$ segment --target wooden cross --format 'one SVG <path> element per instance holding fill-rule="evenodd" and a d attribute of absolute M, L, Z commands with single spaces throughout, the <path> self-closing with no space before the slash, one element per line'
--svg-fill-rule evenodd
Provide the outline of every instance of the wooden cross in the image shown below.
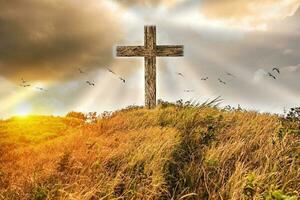
<path fill-rule="evenodd" d="M 156 104 L 156 57 L 178 57 L 184 55 L 184 45 L 156 45 L 156 26 L 144 26 L 144 46 L 117 46 L 117 57 L 144 57 L 145 63 L 145 104 L 146 108 L 155 108 Z"/>

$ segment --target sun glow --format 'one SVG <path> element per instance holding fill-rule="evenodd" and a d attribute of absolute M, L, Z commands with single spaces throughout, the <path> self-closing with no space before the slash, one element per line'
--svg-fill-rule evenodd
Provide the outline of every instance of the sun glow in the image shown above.
<path fill-rule="evenodd" d="M 14 115 L 19 116 L 25 117 L 31 114 L 32 109 L 32 105 L 31 105 L 27 103 L 22 103 L 18 105 L 15 108 L 14 113 L 13 111 Z"/>
<path fill-rule="evenodd" d="M 0 104 L 1 106 L 0 111 L 0 115 L 4 117 L 13 116 L 26 116 L 34 114 L 38 113 L 37 112 L 38 106 L 34 100 L 47 93 L 49 89 L 53 84 L 54 83 L 48 82 L 31 82 L 32 87 L 24 88 L 20 87 L 17 83 L 9 82 L 11 81 L 7 81 L 3 83 L 5 84 L 0 86 L 0 90 L 3 89 L 3 90 L 8 88 L 8 89 L 12 91 L 7 97 L 0 99 Z M 44 88 L 45 90 L 46 91 L 41 91 L 37 88 Z M 48 110 L 47 106 L 43 107 L 47 110 Z"/>

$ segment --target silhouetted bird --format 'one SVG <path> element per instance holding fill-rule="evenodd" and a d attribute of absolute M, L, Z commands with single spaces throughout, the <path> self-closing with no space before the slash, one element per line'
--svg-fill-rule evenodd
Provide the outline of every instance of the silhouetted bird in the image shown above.
<path fill-rule="evenodd" d="M 268 76 L 274 78 L 272 79 L 276 79 L 276 78 L 273 74 L 269 73 L 268 72 Z"/>
<path fill-rule="evenodd" d="M 110 69 L 108 67 L 107 69 L 108 71 L 113 74 L 116 75 L 116 73 Z"/>
<path fill-rule="evenodd" d="M 178 75 L 183 77 L 185 76 L 181 73 L 175 73 Z"/>
<path fill-rule="evenodd" d="M 226 84 L 226 82 L 225 82 L 219 78 L 218 81 L 223 84 Z"/>
<path fill-rule="evenodd" d="M 28 87 L 32 86 L 28 83 L 29 82 L 23 79 L 25 78 L 21 78 L 22 84 L 21 82 L 20 86 L 25 88 Z"/>
<path fill-rule="evenodd" d="M 27 83 L 29 81 L 27 81 L 22 78 L 21 79 L 23 84 Z"/>
<path fill-rule="evenodd" d="M 236 76 L 228 72 L 225 73 L 229 76 L 235 77 Z"/>
<path fill-rule="evenodd" d="M 119 78 L 124 84 L 126 81 L 124 78 L 120 77 Z"/>
<path fill-rule="evenodd" d="M 202 78 L 200 79 L 204 81 L 208 80 L 208 77 L 204 77 L 206 78 Z"/>
<path fill-rule="evenodd" d="M 86 81 L 87 84 L 91 86 L 95 86 L 95 84 L 89 81 Z"/>
<path fill-rule="evenodd" d="M 280 74 L 280 70 L 277 68 L 273 68 L 272 71 L 276 71 L 279 75 Z"/>
<path fill-rule="evenodd" d="M 190 92 L 194 92 L 194 90 L 185 90 L 183 91 L 189 93 Z"/>
<path fill-rule="evenodd" d="M 20 86 L 26 88 L 26 87 L 30 87 L 32 85 L 28 84 L 20 84 Z"/>
<path fill-rule="evenodd" d="M 43 92 L 49 91 L 45 89 L 40 87 L 37 87 L 35 88 L 41 91 L 45 91 Z"/>
<path fill-rule="evenodd" d="M 86 73 L 84 71 L 79 68 L 78 69 L 79 73 L 83 73 L 81 74 Z"/>

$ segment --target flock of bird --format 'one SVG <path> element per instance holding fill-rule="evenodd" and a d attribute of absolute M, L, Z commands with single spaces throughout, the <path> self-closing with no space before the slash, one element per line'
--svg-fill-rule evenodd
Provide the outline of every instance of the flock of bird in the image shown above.
<path fill-rule="evenodd" d="M 278 76 L 280 73 L 280 72 L 279 68 L 276 68 L 276 67 L 272 69 L 272 72 L 267 72 L 267 75 L 273 79 L 277 79 L 277 78 L 274 74 L 275 72 Z M 125 78 L 124 78 L 120 76 L 112 70 L 108 68 L 106 68 L 107 71 L 117 77 L 121 81 L 125 84 L 126 82 Z M 21 77 L 21 81 L 20 86 L 25 88 L 33 86 L 30 83 L 22 78 Z M 87 84 L 90 86 L 94 86 L 96 85 L 95 82 L 91 81 L 92 80 L 87 80 L 86 83 Z M 44 88 L 40 87 L 36 87 L 34 88 L 42 92 L 47 92 L 48 90 Z M 217 79 L 220 84 L 226 85 L 227 83 L 220 78 Z M 227 72 L 226 71 L 226 75 L 234 78 L 237 77 L 231 73 Z M 78 72 L 81 74 L 85 74 L 86 72 L 80 68 L 78 68 Z M 193 92 L 196 91 L 191 89 L 187 89 L 183 91 L 187 93 Z M 208 77 L 203 77 L 202 76 L 201 81 L 206 81 L 210 78 Z M 176 74 L 184 78 L 185 77 L 183 73 L 179 72 L 178 72 Z"/>
<path fill-rule="evenodd" d="M 274 67 L 272 70 L 272 72 L 277 73 L 278 76 L 280 74 L 280 72 L 279 68 Z M 273 74 L 271 72 L 267 72 L 267 75 L 273 79 L 277 79 L 277 77 Z M 217 79 L 220 84 L 226 85 L 227 83 L 220 78 Z M 236 78 L 236 76 L 231 73 L 227 72 L 226 73 L 227 76 L 232 76 L 230 77 Z M 185 90 L 183 91 L 189 93 L 191 92 L 194 92 L 194 90 L 189 89 L 187 89 Z M 208 77 L 203 77 L 202 76 L 201 81 L 207 81 L 208 79 Z M 179 72 L 175 73 L 179 76 L 184 77 L 183 73 Z"/>
<path fill-rule="evenodd" d="M 108 68 L 107 67 L 107 71 L 115 76 L 117 76 L 123 83 L 127 83 L 126 82 L 125 78 L 122 77 L 117 75 L 115 72 Z M 86 81 L 86 83 L 90 86 L 95 86 L 95 83 L 92 81 Z M 82 69 L 78 68 L 79 73 L 84 74 L 85 73 Z"/>
<path fill-rule="evenodd" d="M 28 81 L 23 78 L 21 78 L 21 80 L 20 87 L 27 88 L 27 87 L 31 87 L 33 85 L 28 82 L 30 81 Z M 122 77 L 117 75 L 115 72 L 108 68 L 107 67 L 107 71 L 115 76 L 117 76 L 122 82 L 123 83 L 125 84 L 126 82 L 125 78 Z M 94 81 L 89 80 L 88 79 L 85 83 L 89 85 L 90 86 L 94 86 L 96 85 Z M 47 92 L 48 90 L 44 88 L 40 87 L 35 87 L 35 89 L 36 89 L 43 92 Z M 81 74 L 85 74 L 86 72 L 80 68 L 78 68 L 78 72 Z"/>
<path fill-rule="evenodd" d="M 27 81 L 22 78 L 21 77 L 21 81 L 22 81 L 20 85 L 22 87 L 26 88 L 27 87 L 31 87 L 31 84 Z M 37 90 L 47 92 L 45 91 L 49 91 L 41 87 L 35 87 Z"/>
<path fill-rule="evenodd" d="M 184 92 L 188 93 L 193 92 L 196 90 L 189 89 L 185 89 Z M 223 84 L 226 85 L 226 82 L 219 78 L 218 77 L 218 81 Z M 184 77 L 182 78 L 186 77 L 182 74 L 184 73 L 179 72 L 175 73 L 179 76 Z M 203 77 L 202 76 L 201 81 L 206 81 L 210 78 L 206 77 Z M 233 74 L 227 72 L 225 73 L 229 76 L 235 77 Z"/>

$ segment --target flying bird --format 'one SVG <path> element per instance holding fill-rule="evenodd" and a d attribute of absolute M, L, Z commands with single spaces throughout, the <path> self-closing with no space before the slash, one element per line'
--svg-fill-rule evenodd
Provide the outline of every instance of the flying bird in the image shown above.
<path fill-rule="evenodd" d="M 126 81 L 124 78 L 120 77 L 119 78 L 124 84 Z"/>
<path fill-rule="evenodd" d="M 194 90 L 185 90 L 183 91 L 189 93 L 190 92 L 194 92 Z"/>
<path fill-rule="evenodd" d="M 185 77 L 184 76 L 183 74 L 178 72 L 179 73 L 175 73 L 179 76 Z"/>
<path fill-rule="evenodd" d="M 275 67 L 275 68 L 272 69 L 272 71 L 276 71 L 279 75 L 280 74 L 280 70 L 279 69 Z"/>
<path fill-rule="evenodd" d="M 204 81 L 208 80 L 208 77 L 204 77 L 206 78 L 202 78 L 200 79 Z"/>
<path fill-rule="evenodd" d="M 113 71 L 111 69 L 107 68 L 108 72 L 109 72 L 117 76 L 117 74 Z M 118 78 L 124 83 L 126 83 L 126 80 L 124 78 L 120 77 Z"/>
<path fill-rule="evenodd" d="M 116 73 L 110 69 L 108 67 L 107 69 L 108 71 L 113 74 L 116 75 Z"/>
<path fill-rule="evenodd" d="M 21 79 L 23 84 L 27 83 L 29 81 L 27 81 L 22 78 Z"/>
<path fill-rule="evenodd" d="M 272 75 L 269 71 L 268 76 L 274 78 L 272 79 L 276 79 L 276 78 L 273 74 Z"/>
<path fill-rule="evenodd" d="M 31 85 L 27 82 L 29 81 L 27 81 L 22 78 L 21 77 L 22 84 L 21 82 L 20 86 L 25 88 L 26 87 L 30 87 Z"/>
<path fill-rule="evenodd" d="M 28 84 L 20 84 L 20 86 L 26 88 L 26 87 L 30 87 L 32 85 Z"/>
<path fill-rule="evenodd" d="M 225 82 L 219 78 L 218 77 L 218 81 L 223 84 L 225 85 L 227 83 Z"/>
<path fill-rule="evenodd" d="M 85 82 L 90 86 L 94 86 L 96 85 L 92 82 L 88 81 Z"/>
<path fill-rule="evenodd" d="M 86 73 L 80 68 L 78 68 L 79 73 L 84 74 L 82 73 Z"/>
<path fill-rule="evenodd" d="M 231 73 L 227 72 L 226 73 L 227 75 L 233 77 L 234 77 L 236 76 Z"/>
<path fill-rule="evenodd" d="M 47 92 L 45 91 L 49 91 L 45 89 L 40 87 L 36 87 L 37 90 Z"/>

